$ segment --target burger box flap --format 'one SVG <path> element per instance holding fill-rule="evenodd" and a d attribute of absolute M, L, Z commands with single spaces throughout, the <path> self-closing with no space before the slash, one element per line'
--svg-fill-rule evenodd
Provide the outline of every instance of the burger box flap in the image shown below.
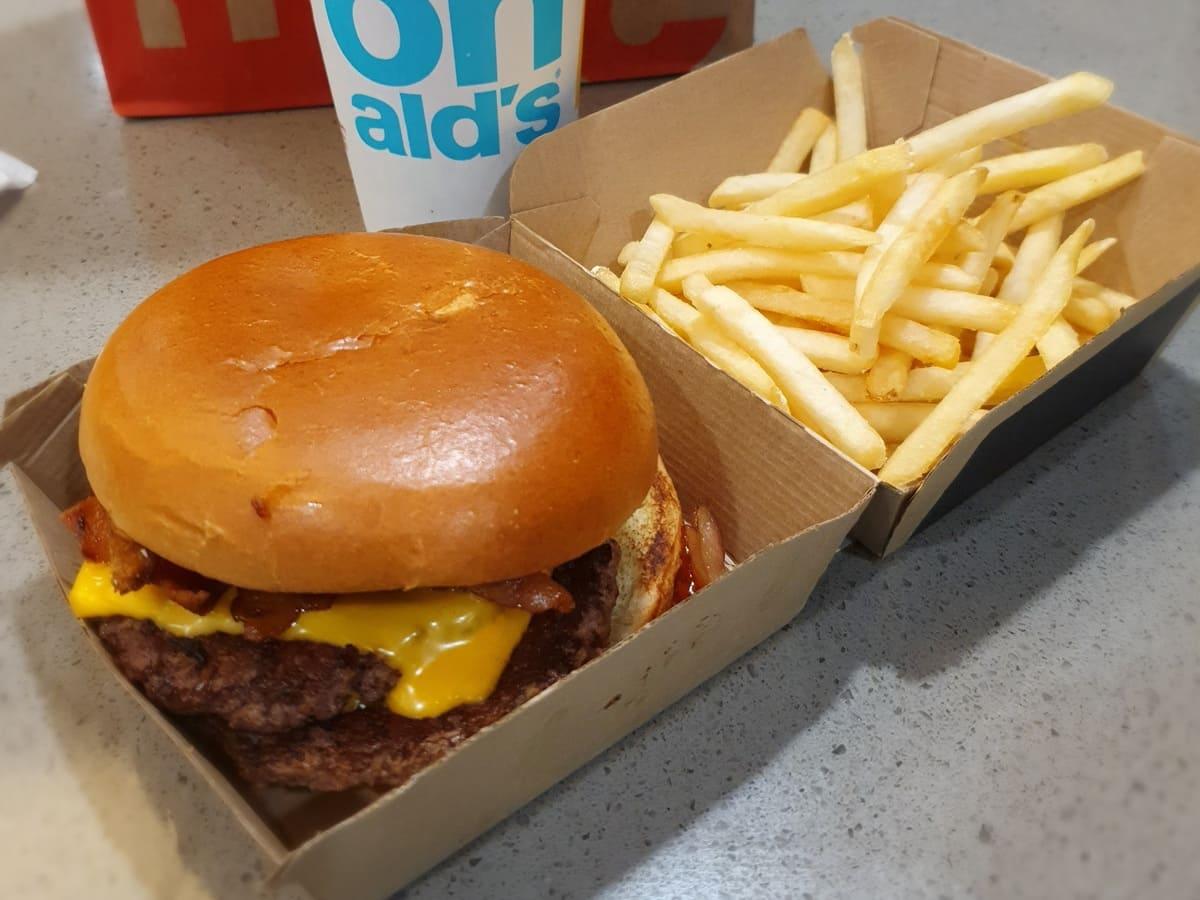
<path fill-rule="evenodd" d="M 1124 317 L 1047 375 L 984 416 L 917 486 L 902 490 L 882 483 L 852 535 L 879 556 L 894 552 L 914 533 L 987 483 L 1134 377 L 1159 350 L 1196 301 L 1200 281 L 1200 143 L 1130 113 L 1108 106 L 1034 129 L 988 147 L 988 155 L 1083 141 L 1102 141 L 1113 156 L 1137 148 L 1145 150 L 1148 170 L 1139 180 L 1067 216 L 1069 228 L 1088 215 L 1097 219 L 1097 236 L 1118 236 L 1119 244 L 1089 271 L 1089 276 L 1142 299 Z M 651 217 L 648 196 L 666 191 L 701 203 L 726 175 L 762 171 L 800 109 L 811 105 L 832 112 L 831 84 L 823 63 L 801 29 L 742 52 L 538 139 L 517 159 L 509 187 L 514 223 L 531 229 L 583 266 L 612 265 L 621 246 L 642 235 Z M 861 48 L 872 145 L 880 145 L 1048 80 L 1046 76 L 892 17 L 861 25 L 852 32 Z M 676 343 L 654 333 L 660 344 Z"/>
<path fill-rule="evenodd" d="M 528 229 L 496 219 L 419 227 L 421 233 L 475 240 L 505 249 L 572 285 L 607 318 L 641 366 L 655 402 L 662 455 L 687 512 L 700 502 L 713 509 L 736 569 L 475 737 L 396 791 L 323 794 L 248 786 L 190 734 L 185 720 L 163 715 L 119 674 L 90 629 L 82 629 L 102 660 L 231 809 L 271 863 L 275 879 L 299 882 L 320 898 L 380 897 L 396 890 L 580 766 L 783 626 L 801 610 L 809 593 L 871 497 L 875 479 L 777 411 L 762 404 L 680 344 L 660 342 L 655 325 L 601 287 L 577 265 Z M 0 431 L 0 465 L 9 464 L 60 587 L 66 592 L 80 562 L 77 546 L 57 516 L 88 491 L 77 449 L 78 409 L 89 360 L 8 401 Z"/>

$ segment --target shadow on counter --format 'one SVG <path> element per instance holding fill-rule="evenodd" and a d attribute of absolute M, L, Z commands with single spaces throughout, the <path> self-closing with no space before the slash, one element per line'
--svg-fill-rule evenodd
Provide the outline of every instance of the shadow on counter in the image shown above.
<path fill-rule="evenodd" d="M 510 897 L 592 896 L 615 882 L 772 761 L 841 697 L 853 672 L 863 666 L 892 668 L 905 680 L 922 681 L 952 667 L 980 641 L 1005 626 L 1028 602 L 1080 564 L 1105 565 L 1087 554 L 1097 540 L 1119 529 L 1200 464 L 1200 412 L 1193 407 L 1199 385 L 1170 363 L 1159 361 L 1127 387 L 912 540 L 899 554 L 883 563 L 854 549 L 837 557 L 802 614 L 781 632 L 555 788 L 458 853 L 400 895 L 406 898 L 490 896 L 500 877 L 506 886 L 527 885 Z"/>

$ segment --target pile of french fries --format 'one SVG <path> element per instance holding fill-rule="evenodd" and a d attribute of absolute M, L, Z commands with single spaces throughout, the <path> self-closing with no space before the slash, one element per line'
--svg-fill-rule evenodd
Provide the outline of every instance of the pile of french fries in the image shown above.
<path fill-rule="evenodd" d="M 729 176 L 712 191 L 706 206 L 664 193 L 649 197 L 655 216 L 643 236 L 620 251 L 617 270 L 597 266 L 592 274 L 761 398 L 785 411 L 891 485 L 910 486 L 931 469 L 956 439 L 990 409 L 1034 381 L 1116 320 L 1135 299 L 1085 278 L 1081 273 L 1116 242 L 1114 237 L 1089 243 L 1095 225 L 1090 218 L 1064 237 L 1064 213 L 1132 181 L 1145 170 L 1141 150 L 1110 159 L 1103 145 L 1088 143 L 983 158 L 986 145 L 1032 127 L 1101 105 L 1112 93 L 1111 81 L 1081 72 L 970 112 L 891 145 L 869 149 L 861 63 L 848 34 L 831 53 L 836 118 L 810 107 L 801 111 L 764 172 Z"/>

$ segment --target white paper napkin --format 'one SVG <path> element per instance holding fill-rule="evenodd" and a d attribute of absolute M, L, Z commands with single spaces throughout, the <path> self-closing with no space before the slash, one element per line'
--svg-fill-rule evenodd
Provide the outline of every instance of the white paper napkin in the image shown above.
<path fill-rule="evenodd" d="M 37 170 L 18 159 L 0 150 L 0 192 L 11 189 L 22 190 L 33 184 L 37 177 Z"/>

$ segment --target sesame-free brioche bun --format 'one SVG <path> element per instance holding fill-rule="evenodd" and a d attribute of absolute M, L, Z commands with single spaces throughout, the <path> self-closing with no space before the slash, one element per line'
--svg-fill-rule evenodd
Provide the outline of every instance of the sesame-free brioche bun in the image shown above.
<path fill-rule="evenodd" d="M 508 255 L 440 239 L 392 234 L 341 234 L 301 238 L 255 247 L 210 261 L 171 282 L 139 305 L 114 333 L 95 364 L 83 396 L 79 448 L 92 489 L 120 530 L 177 565 L 230 584 L 267 591 L 331 593 L 490 582 L 552 568 L 615 536 L 656 483 L 657 443 L 651 399 L 632 358 L 602 318 L 566 286 Z"/>

